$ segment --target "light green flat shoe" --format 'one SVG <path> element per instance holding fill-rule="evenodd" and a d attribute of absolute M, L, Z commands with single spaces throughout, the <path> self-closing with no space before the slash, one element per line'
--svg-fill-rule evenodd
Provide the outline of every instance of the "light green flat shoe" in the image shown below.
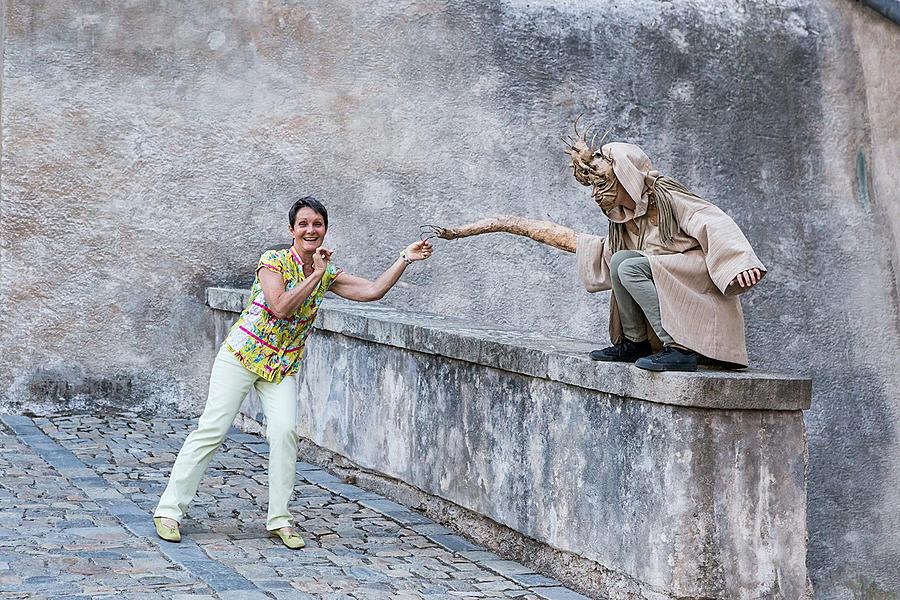
<path fill-rule="evenodd" d="M 305 547 L 305 541 L 301 536 L 291 529 L 287 534 L 282 531 L 285 527 L 280 529 L 272 530 L 268 531 L 272 537 L 275 537 L 281 540 L 285 546 L 291 549 L 299 549 Z"/>
<path fill-rule="evenodd" d="M 180 532 L 178 527 L 172 527 L 162 524 L 162 517 L 154 517 L 153 519 L 157 535 L 163 540 L 171 542 L 181 542 L 181 537 Z"/>

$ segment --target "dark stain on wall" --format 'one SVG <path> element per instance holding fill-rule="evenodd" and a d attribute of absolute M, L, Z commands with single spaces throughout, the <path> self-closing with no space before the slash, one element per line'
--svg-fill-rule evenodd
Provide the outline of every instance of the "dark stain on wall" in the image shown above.
<path fill-rule="evenodd" d="M 177 385 L 156 381 L 145 372 L 123 372 L 105 377 L 92 376 L 79 369 L 51 369 L 35 369 L 24 388 L 25 396 L 17 399 L 24 412 L 41 415 L 79 412 L 109 414 L 125 412 L 145 417 L 164 416 L 174 416 L 179 414 Z"/>

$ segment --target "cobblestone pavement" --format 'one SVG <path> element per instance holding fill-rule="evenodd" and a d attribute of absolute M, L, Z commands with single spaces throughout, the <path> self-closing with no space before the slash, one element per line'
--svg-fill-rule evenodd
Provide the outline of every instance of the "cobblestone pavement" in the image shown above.
<path fill-rule="evenodd" d="M 155 537 L 151 516 L 177 451 L 195 421 L 176 419 L 143 420 L 126 414 L 104 418 L 81 415 L 49 418 L 0 416 L 0 599 L 41 598 L 64 600 L 91 598 L 235 600 L 324 598 L 338 600 L 501 598 L 573 600 L 586 598 L 563 587 L 559 582 L 487 552 L 416 512 L 342 481 L 314 465 L 300 462 L 292 509 L 308 547 L 295 552 L 284 547 L 265 533 L 267 447 L 262 438 L 233 430 L 215 456 L 182 528 L 184 539 L 179 545 L 164 542 Z"/>

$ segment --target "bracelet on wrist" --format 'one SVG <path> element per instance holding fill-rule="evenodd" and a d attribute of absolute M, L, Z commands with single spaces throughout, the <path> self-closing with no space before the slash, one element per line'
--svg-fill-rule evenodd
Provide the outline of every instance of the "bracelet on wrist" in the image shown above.
<path fill-rule="evenodd" d="M 399 257 L 406 265 L 410 265 L 414 262 L 413 260 L 409 258 L 405 250 L 400 253 Z"/>

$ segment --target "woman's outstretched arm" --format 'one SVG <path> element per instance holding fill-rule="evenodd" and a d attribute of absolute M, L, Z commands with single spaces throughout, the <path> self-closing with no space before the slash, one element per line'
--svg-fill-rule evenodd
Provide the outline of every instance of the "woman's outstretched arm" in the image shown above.
<path fill-rule="evenodd" d="M 494 233 L 501 232 L 528 237 L 538 242 L 549 245 L 567 252 L 575 253 L 577 232 L 571 229 L 549 221 L 534 220 L 516 216 L 504 215 L 499 215 L 454 228 L 432 227 L 433 231 L 441 238 L 451 240 L 487 233 Z"/>
<path fill-rule="evenodd" d="M 407 259 L 399 258 L 383 273 L 373 281 L 344 272 L 340 273 L 331 285 L 330 291 L 346 299 L 363 302 L 367 302 L 381 299 L 396 283 L 409 264 L 413 262 L 426 259 L 431 256 L 433 250 L 431 244 L 427 241 L 418 241 L 408 246 L 403 253 Z"/>

